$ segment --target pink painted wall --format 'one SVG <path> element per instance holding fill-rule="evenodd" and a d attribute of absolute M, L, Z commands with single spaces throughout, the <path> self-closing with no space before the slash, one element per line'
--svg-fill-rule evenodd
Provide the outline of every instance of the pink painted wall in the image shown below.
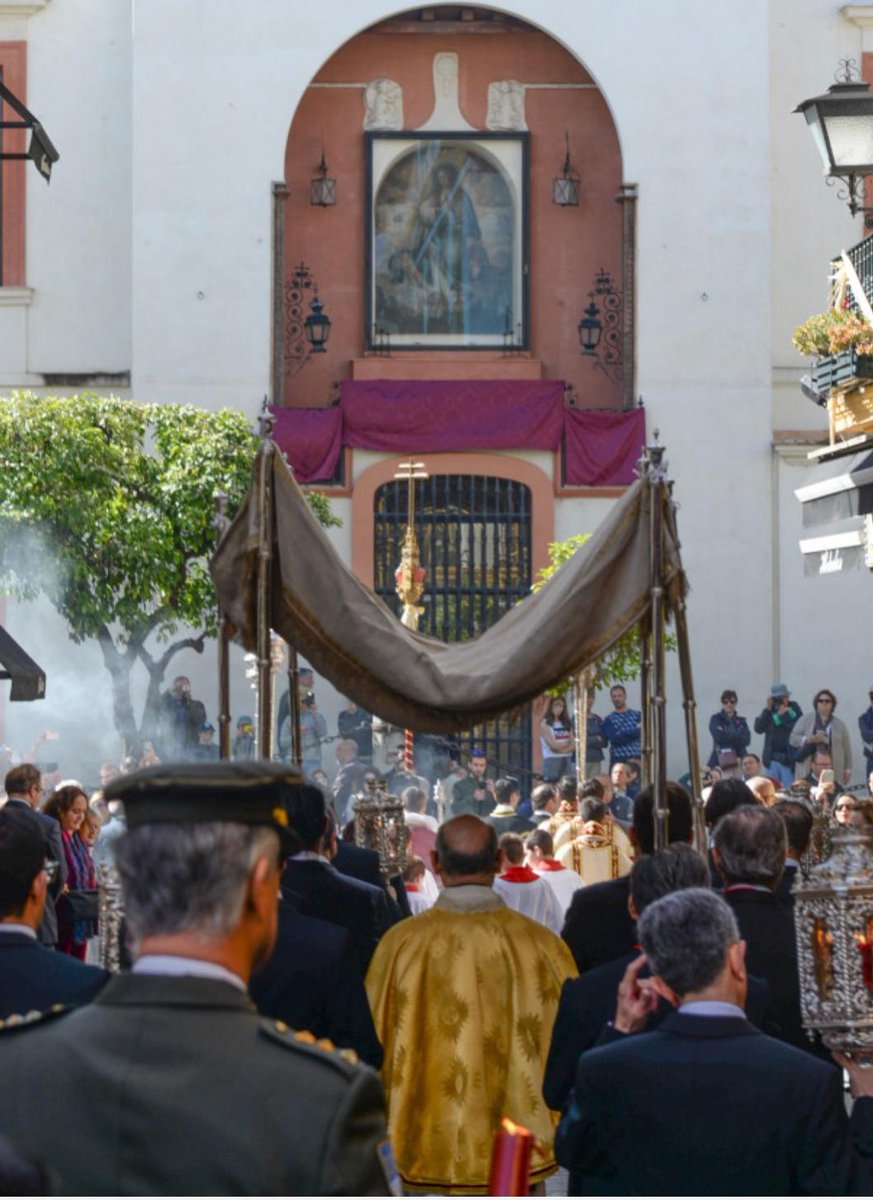
<path fill-rule="evenodd" d="M 604 100 L 597 89 L 529 88 L 526 93 L 526 118 L 530 136 L 530 355 L 535 361 L 524 372 L 573 382 L 584 407 L 621 407 L 620 389 L 580 355 L 576 328 L 598 268 L 605 267 L 621 287 L 621 207 L 613 202 L 623 178 L 617 133 Z M 363 88 L 357 87 L 309 87 L 293 118 L 286 151 L 286 278 L 302 258 L 311 269 L 332 324 L 328 353 L 313 358 L 285 384 L 284 403 L 312 407 L 329 402 L 332 382 L 353 376 L 353 362 L 364 357 L 364 279 L 365 161 Z M 414 130 L 428 120 L 434 104 L 432 64 L 435 53 L 453 51 L 459 55 L 459 95 L 462 114 L 474 127 L 485 130 L 488 83 L 510 78 L 528 85 L 592 83 L 584 68 L 556 42 L 533 28 L 510 31 L 462 35 L 374 32 L 361 34 L 339 50 L 319 72 L 314 83 L 364 83 L 384 75 L 402 86 L 405 129 Z M 423 378 L 457 374 L 459 352 L 417 354 L 394 349 L 385 375 Z M 582 177 L 582 199 L 579 208 L 558 208 L 551 201 L 551 183 L 564 161 L 564 130 L 569 131 L 572 162 Z M 324 209 L 310 206 L 309 185 L 319 163 L 323 142 L 331 175 L 338 180 L 337 206 Z M 493 376 L 500 351 L 469 352 L 469 377 Z M 505 358 L 507 377 L 515 373 Z"/>

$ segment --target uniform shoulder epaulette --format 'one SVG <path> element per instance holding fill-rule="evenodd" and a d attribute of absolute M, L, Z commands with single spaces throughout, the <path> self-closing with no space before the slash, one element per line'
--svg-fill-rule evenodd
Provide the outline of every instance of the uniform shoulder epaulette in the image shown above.
<path fill-rule="evenodd" d="M 57 1004 L 44 1011 L 33 1009 L 24 1014 L 13 1013 L 5 1018 L 0 1018 L 0 1035 L 11 1032 L 41 1026 L 49 1021 L 73 1011 L 72 1006 Z"/>
<path fill-rule="evenodd" d="M 323 1061 L 328 1062 L 347 1076 L 353 1075 L 353 1068 L 359 1064 L 358 1056 L 354 1050 L 337 1048 L 331 1040 L 326 1038 L 318 1039 L 309 1031 L 295 1030 L 283 1021 L 264 1017 L 259 1024 L 260 1032 L 271 1040 L 291 1050 L 317 1055 Z"/>

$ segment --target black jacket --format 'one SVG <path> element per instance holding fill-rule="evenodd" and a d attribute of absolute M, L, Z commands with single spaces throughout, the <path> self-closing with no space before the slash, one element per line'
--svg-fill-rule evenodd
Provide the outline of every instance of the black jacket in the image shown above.
<path fill-rule="evenodd" d="M 0 1020 L 14 1014 L 26 1014 L 32 1011 L 47 1012 L 55 1005 L 76 1006 L 88 1003 L 101 991 L 109 978 L 109 973 L 101 968 L 83 963 L 69 955 L 55 952 L 23 933 L 0 928 Z"/>
<path fill-rule="evenodd" d="M 771 988 L 771 1006 L 763 1027 L 770 1035 L 807 1051 L 813 1048 L 803 1029 L 801 1018 L 799 983 L 793 909 L 785 900 L 771 892 L 726 888 L 724 897 L 736 916 L 741 936 L 747 943 L 746 966 L 749 973 L 765 978 Z"/>
<path fill-rule="evenodd" d="M 330 864 L 322 861 L 289 859 L 284 869 L 281 884 L 282 893 L 289 896 L 304 915 L 319 918 L 348 929 L 364 976 L 383 930 L 383 915 L 388 902 L 384 890 L 342 874 Z"/>
<path fill-rule="evenodd" d="M 53 817 L 33 809 L 26 801 L 11 796 L 5 804 L 31 812 L 39 822 L 43 832 L 45 856 L 47 860 L 58 862 L 58 873 L 54 882 L 47 890 L 43 917 L 37 932 L 38 939 L 43 945 L 54 946 L 58 940 L 58 932 L 55 902 L 67 880 L 68 871 L 66 859 L 63 849 L 60 825 Z"/>
<path fill-rule="evenodd" d="M 397 897 L 396 901 L 386 890 L 380 868 L 379 856 L 377 852 L 342 840 L 337 843 L 337 849 L 332 861 L 335 868 L 343 874 L 370 884 L 384 890 L 386 899 L 386 907 L 380 914 L 380 934 L 403 917 L 411 915 L 407 894 L 400 874 L 390 880 Z"/>
<path fill-rule="evenodd" d="M 329 922 L 305 916 L 299 910 L 297 898 L 283 894 L 279 908 L 277 941 L 271 959 L 251 978 L 249 992 L 261 1013 L 284 1021 L 293 1029 L 311 1031 L 317 1038 L 328 1037 L 337 1047 L 353 1049 L 363 1061 L 378 1070 L 382 1066 L 383 1052 L 377 1037 L 366 994 L 360 965 L 347 930 Z"/>
<path fill-rule="evenodd" d="M 617 879 L 589 885 L 577 890 L 567 911 L 561 936 L 572 952 L 579 972 L 584 972 L 627 954 L 633 950 L 636 940 L 635 926 L 628 911 L 629 878 L 625 876 Z"/>
<path fill-rule="evenodd" d="M 558 1161 L 571 1170 L 574 1184 L 587 1195 L 783 1195 L 788 1194 L 869 1195 L 873 1182 L 873 1098 L 857 1100 L 849 1127 L 839 1070 L 768 1037 L 740 1017 L 710 1017 L 673 1013 L 653 1032 L 625 1038 L 581 1056 L 571 1102 L 559 1126 L 555 1144 Z"/>
<path fill-rule="evenodd" d="M 543 1095 L 550 1108 L 561 1111 L 567 1106 L 580 1056 L 598 1045 L 607 1025 L 614 1019 L 617 1003 L 618 988 L 627 967 L 638 956 L 639 950 L 634 951 L 564 983 L 553 1030 L 543 1085 Z M 763 1028 L 770 999 L 770 987 L 760 978 L 750 975 L 746 1007 L 747 1018 L 758 1028 Z M 674 1010 L 666 1000 L 660 997 L 658 1007 L 648 1020 L 646 1032 L 658 1027 Z M 641 972 L 641 979 L 650 975 L 646 965 Z"/>

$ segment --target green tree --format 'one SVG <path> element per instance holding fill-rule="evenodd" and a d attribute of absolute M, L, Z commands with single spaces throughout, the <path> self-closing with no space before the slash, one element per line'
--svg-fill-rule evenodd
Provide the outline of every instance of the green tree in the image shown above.
<path fill-rule="evenodd" d="M 631 629 L 625 634 L 593 664 L 595 673 L 592 686 L 597 689 L 609 687 L 619 683 L 626 683 L 639 677 L 642 667 L 640 639 L 637 629 Z M 572 535 L 564 541 L 549 543 L 549 564 L 539 571 L 532 590 L 538 591 L 564 562 L 569 560 L 577 550 L 586 543 L 591 534 Z M 564 694 L 575 682 L 569 678 L 550 690 L 555 694 Z M 665 639 L 665 645 L 668 650 L 676 649 L 675 637 L 668 632 Z"/>
<path fill-rule="evenodd" d="M 0 592 L 28 601 L 44 595 L 67 622 L 70 638 L 77 644 L 96 638 L 111 677 L 114 722 L 128 746 L 154 734 L 162 681 L 172 658 L 186 647 L 202 653 L 206 639 L 216 634 L 215 596 L 207 561 L 215 545 L 214 496 L 220 490 L 228 496 L 228 512 L 233 515 L 248 488 L 257 441 L 243 413 L 229 409 L 214 412 L 191 406 L 146 404 L 88 394 L 42 398 L 27 392 L 0 399 Z M 139 662 L 148 672 L 147 698 L 138 723 L 131 700 L 131 671 Z M 322 524 L 337 524 L 324 495 L 309 492 L 309 501 Z M 199 631 L 192 635 L 176 636 L 184 629 Z"/>

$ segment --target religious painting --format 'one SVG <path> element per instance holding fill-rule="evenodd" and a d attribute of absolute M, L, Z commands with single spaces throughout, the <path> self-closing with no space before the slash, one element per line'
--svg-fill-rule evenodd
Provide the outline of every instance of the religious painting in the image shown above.
<path fill-rule="evenodd" d="M 368 134 L 367 279 L 367 339 L 369 348 L 442 348 L 525 347 L 527 343 L 526 281 L 527 277 L 527 134 L 405 134 Z"/>

